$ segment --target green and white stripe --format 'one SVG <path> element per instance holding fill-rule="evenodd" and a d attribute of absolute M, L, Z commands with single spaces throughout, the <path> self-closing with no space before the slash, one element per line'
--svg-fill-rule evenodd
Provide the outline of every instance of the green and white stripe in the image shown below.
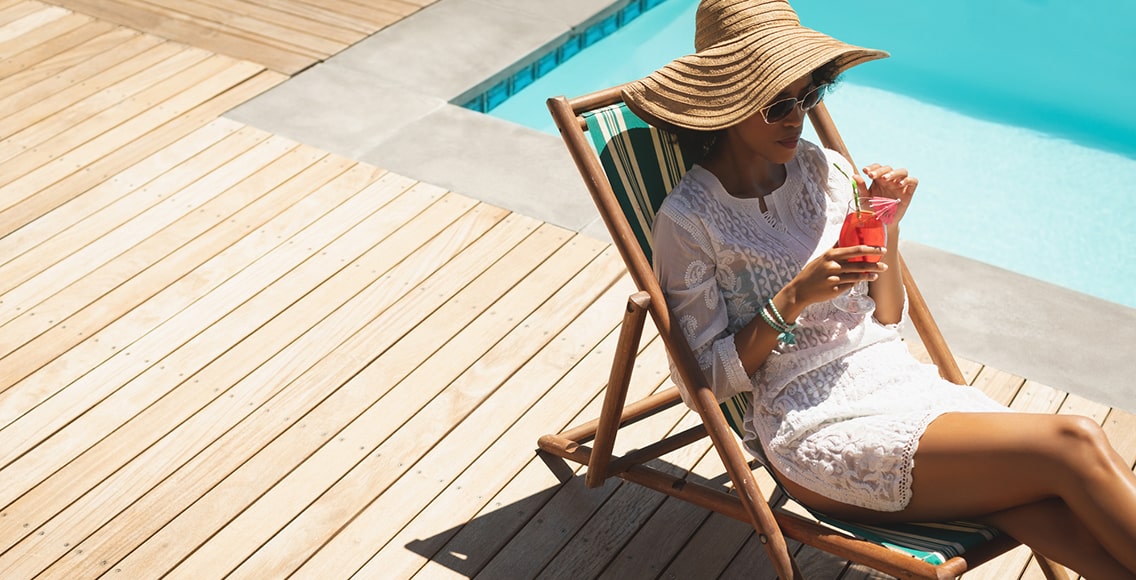
<path fill-rule="evenodd" d="M 667 193 L 673 189 L 690 166 L 677 141 L 670 134 L 661 132 L 647 124 L 632 113 L 623 104 L 607 107 L 585 114 L 592 141 L 618 200 L 648 260 L 652 258 L 651 231 L 655 215 Z"/>

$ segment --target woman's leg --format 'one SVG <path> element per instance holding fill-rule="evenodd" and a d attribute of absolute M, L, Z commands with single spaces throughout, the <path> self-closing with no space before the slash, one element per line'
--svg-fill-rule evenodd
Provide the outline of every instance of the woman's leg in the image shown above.
<path fill-rule="evenodd" d="M 1136 575 L 1136 486 L 1136 476 L 1108 443 L 1100 427 L 1085 417 L 1007 413 L 977 414 L 949 413 L 933 421 L 921 439 L 915 458 L 911 502 L 903 512 L 883 513 L 834 502 L 786 481 L 790 492 L 815 509 L 848 519 L 927 521 L 957 519 L 976 519 L 1058 497 L 1110 555 Z M 1032 546 L 1044 553 L 1042 546 Z"/>
<path fill-rule="evenodd" d="M 980 519 L 985 523 L 998 528 L 1052 561 L 1069 567 L 1090 580 L 1111 579 L 1132 579 L 1133 573 L 1109 554 L 1086 527 L 1061 500 L 1054 498 L 999 512 Z"/>

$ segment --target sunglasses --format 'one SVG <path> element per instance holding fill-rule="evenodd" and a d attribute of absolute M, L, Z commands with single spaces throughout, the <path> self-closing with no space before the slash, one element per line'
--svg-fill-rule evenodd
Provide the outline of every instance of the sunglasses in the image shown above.
<path fill-rule="evenodd" d="M 827 83 L 816 87 L 800 99 L 793 97 L 780 100 L 760 109 L 759 110 L 767 124 L 772 124 L 782 120 L 792 113 L 795 107 L 799 106 L 803 112 L 807 112 L 819 104 L 823 98 L 826 90 L 831 84 Z"/>

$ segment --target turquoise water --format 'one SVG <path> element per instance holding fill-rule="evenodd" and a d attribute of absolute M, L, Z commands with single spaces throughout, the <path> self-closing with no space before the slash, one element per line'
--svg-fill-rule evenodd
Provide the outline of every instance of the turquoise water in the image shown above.
<path fill-rule="evenodd" d="M 858 165 L 878 162 L 907 167 L 922 183 L 904 222 L 905 238 L 1128 306 L 1136 308 L 1136 188 L 1136 38 L 1131 32 L 1136 16 L 1136 1 L 958 0 L 952 4 L 883 0 L 837 3 L 827 0 L 798 0 L 794 3 L 803 23 L 853 43 L 888 50 L 893 57 L 851 69 L 826 101 Z M 556 135 L 544 102 L 548 96 L 582 94 L 641 77 L 675 57 L 692 52 L 695 0 L 666 0 L 612 35 L 580 52 L 492 110 L 489 114 Z"/>

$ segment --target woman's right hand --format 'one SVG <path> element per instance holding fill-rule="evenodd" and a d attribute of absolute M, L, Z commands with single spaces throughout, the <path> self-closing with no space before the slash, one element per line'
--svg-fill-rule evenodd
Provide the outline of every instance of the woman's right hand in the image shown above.
<path fill-rule="evenodd" d="M 785 289 L 792 292 L 793 302 L 801 309 L 810 304 L 830 300 L 846 291 L 858 282 L 875 280 L 878 275 L 888 269 L 884 262 L 849 262 L 851 258 L 870 255 L 881 256 L 886 253 L 886 248 L 863 245 L 846 247 L 833 247 L 807 264 Z"/>

